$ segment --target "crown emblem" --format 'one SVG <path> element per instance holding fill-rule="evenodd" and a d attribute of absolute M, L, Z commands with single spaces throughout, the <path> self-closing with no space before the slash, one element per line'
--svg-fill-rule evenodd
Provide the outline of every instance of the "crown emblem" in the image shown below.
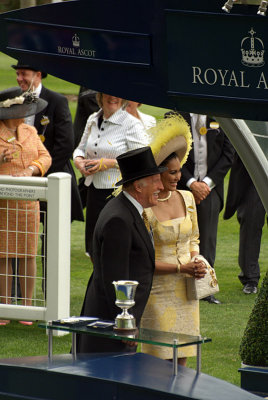
<path fill-rule="evenodd" d="M 72 43 L 74 47 L 80 47 L 80 39 L 76 33 L 72 38 Z"/>
<path fill-rule="evenodd" d="M 255 33 L 256 33 L 252 27 L 249 32 L 251 36 L 244 37 L 241 42 L 242 61 L 241 59 L 241 61 L 243 65 L 250 67 L 260 67 L 264 65 L 265 64 L 264 57 L 264 51 L 265 53 L 263 41 L 259 38 L 258 37 L 254 37 Z"/>

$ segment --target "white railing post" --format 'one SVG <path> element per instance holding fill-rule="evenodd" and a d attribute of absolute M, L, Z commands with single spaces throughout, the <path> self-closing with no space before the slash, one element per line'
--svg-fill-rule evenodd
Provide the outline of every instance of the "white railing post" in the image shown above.
<path fill-rule="evenodd" d="M 48 176 L 48 193 L 47 216 L 47 304 L 46 321 L 69 317 L 70 313 L 70 243 L 71 221 L 71 175 L 64 173 L 53 173 Z"/>

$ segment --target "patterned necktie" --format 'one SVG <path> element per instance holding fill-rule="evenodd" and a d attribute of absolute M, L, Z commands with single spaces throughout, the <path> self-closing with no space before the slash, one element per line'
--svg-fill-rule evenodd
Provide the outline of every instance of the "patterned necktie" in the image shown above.
<path fill-rule="evenodd" d="M 153 242 L 153 234 L 151 226 L 149 222 L 148 217 L 145 210 L 144 209 L 142 215 L 144 223 L 148 232 L 152 242 Z"/>

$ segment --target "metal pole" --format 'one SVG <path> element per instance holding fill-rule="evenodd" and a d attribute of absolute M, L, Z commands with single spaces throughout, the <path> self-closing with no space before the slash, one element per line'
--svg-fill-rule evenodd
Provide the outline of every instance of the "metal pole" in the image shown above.
<path fill-rule="evenodd" d="M 198 343 L 197 346 L 197 363 L 196 370 L 197 368 L 197 373 L 198 375 L 201 371 L 201 343 Z M 202 338 L 199 334 L 199 340 L 203 339 Z"/>
<path fill-rule="evenodd" d="M 75 361 L 77 357 L 76 348 L 76 332 L 72 332 L 72 353 L 73 361 Z"/>
<path fill-rule="evenodd" d="M 48 358 L 50 363 L 52 361 L 53 351 L 53 331 L 52 329 L 48 329 Z"/>
<path fill-rule="evenodd" d="M 176 339 L 174 339 L 173 344 L 174 342 L 173 353 L 173 375 L 175 375 L 176 376 L 178 372 L 178 350 L 177 346 L 178 344 L 178 340 Z"/>

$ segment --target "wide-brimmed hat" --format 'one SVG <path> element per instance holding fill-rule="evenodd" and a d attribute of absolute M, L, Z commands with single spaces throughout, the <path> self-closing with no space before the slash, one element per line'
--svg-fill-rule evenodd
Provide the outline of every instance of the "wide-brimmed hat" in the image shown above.
<path fill-rule="evenodd" d="M 48 103 L 44 100 L 37 97 L 32 91 L 22 92 L 21 88 L 17 87 L 13 87 L 0 92 L 0 120 L 17 119 L 24 118 L 29 116 L 34 115 L 40 112 L 47 107 Z"/>
<path fill-rule="evenodd" d="M 192 137 L 189 125 L 181 115 L 170 114 L 167 118 L 160 121 L 155 125 L 157 126 L 151 128 L 147 131 L 150 137 L 150 146 L 156 161 L 156 164 L 159 165 L 172 153 L 176 153 L 182 166 L 186 162 L 192 143 Z"/>
<path fill-rule="evenodd" d="M 156 163 L 150 147 L 148 146 L 145 147 L 129 151 L 121 155 L 116 158 L 122 175 L 122 179 L 116 183 L 116 186 L 119 186 L 125 183 L 134 181 L 145 177 L 154 175 L 159 174 L 165 171 L 167 167 L 157 167 Z"/>
<path fill-rule="evenodd" d="M 38 71 L 42 72 L 41 73 L 43 79 L 47 77 L 47 73 L 33 66 L 23 62 L 23 61 L 18 60 L 16 65 L 11 65 L 11 67 L 17 70 L 18 69 L 26 69 L 34 71 Z"/>

